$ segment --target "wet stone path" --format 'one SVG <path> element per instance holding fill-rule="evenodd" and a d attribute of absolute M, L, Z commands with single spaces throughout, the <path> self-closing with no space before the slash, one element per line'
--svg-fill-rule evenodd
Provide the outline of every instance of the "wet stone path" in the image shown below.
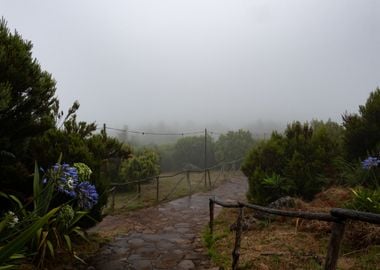
<path fill-rule="evenodd" d="M 201 232 L 209 220 L 208 200 L 211 195 L 227 201 L 243 200 L 247 189 L 247 181 L 243 176 L 225 181 L 220 187 L 208 192 L 194 194 L 190 197 L 186 197 L 152 207 L 135 211 L 126 217 L 112 216 L 107 217 L 94 229 L 100 231 L 118 224 L 133 224 L 133 229 L 126 234 L 117 236 L 113 241 L 103 246 L 91 264 L 96 269 L 128 269 L 132 270 L 159 269 L 176 269 L 180 270 L 189 269 L 214 269 L 201 242 Z M 221 208 L 216 206 L 215 213 L 219 213 Z"/>

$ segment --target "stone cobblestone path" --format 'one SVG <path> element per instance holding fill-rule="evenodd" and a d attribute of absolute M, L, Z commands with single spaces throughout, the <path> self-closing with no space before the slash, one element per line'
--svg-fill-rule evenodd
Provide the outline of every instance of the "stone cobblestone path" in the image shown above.
<path fill-rule="evenodd" d="M 193 194 L 191 198 L 187 197 L 178 199 L 152 207 L 135 211 L 126 216 L 108 216 L 94 229 L 98 231 L 110 229 L 121 224 L 133 224 L 133 229 L 124 235 L 119 235 L 111 242 L 103 246 L 91 263 L 93 269 L 128 269 L 132 270 L 169 269 L 177 270 L 194 269 L 214 269 L 201 242 L 201 231 L 207 225 L 209 218 L 208 200 L 211 195 L 227 201 L 244 200 L 247 189 L 247 180 L 243 177 L 236 177 L 225 181 L 222 185 L 211 191 L 202 193 Z M 215 213 L 219 213 L 221 208 L 216 206 Z"/>

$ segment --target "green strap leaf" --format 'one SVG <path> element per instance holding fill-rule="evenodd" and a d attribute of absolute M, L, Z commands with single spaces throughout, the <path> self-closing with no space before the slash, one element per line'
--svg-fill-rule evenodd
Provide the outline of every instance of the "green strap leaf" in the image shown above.
<path fill-rule="evenodd" d="M 0 266 L 0 270 L 4 270 L 15 269 L 19 267 L 20 266 L 12 265 L 8 265 L 4 266 Z"/>
<path fill-rule="evenodd" d="M 72 231 L 74 232 L 83 239 L 87 242 L 91 242 L 89 240 L 86 236 L 84 231 L 79 227 L 75 227 Z"/>
<path fill-rule="evenodd" d="M 64 237 L 66 241 L 67 246 L 70 252 L 72 251 L 72 246 L 70 237 L 66 234 L 64 234 Z"/>
<path fill-rule="evenodd" d="M 50 240 L 47 240 L 47 245 L 50 252 L 50 254 L 54 259 L 55 255 L 54 248 Z"/>
<path fill-rule="evenodd" d="M 40 199 L 39 196 L 41 192 L 41 186 L 39 172 L 38 166 L 37 162 L 35 162 L 35 166 L 33 183 L 33 187 L 34 203 L 34 209 L 38 209 L 39 207 L 39 203 Z"/>
<path fill-rule="evenodd" d="M 31 240 L 39 229 L 43 227 L 43 225 L 47 223 L 51 217 L 55 215 L 60 208 L 54 208 L 45 215 L 37 220 L 35 223 L 28 227 L 28 229 L 24 230 L 20 235 L 10 242 L 1 248 L 0 253 L 0 264 L 4 264 L 11 256 L 21 250 L 25 246 L 27 242 Z"/>

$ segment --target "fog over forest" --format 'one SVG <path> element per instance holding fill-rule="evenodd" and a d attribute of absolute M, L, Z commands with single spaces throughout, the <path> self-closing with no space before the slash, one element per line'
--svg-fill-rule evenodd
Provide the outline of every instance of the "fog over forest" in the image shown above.
<path fill-rule="evenodd" d="M 15 1 L 0 0 L 0 9 L 10 28 L 15 29 L 34 44 L 33 53 L 44 69 L 51 73 L 57 82 L 57 93 L 64 111 L 77 99 L 81 105 L 78 113 L 79 119 L 122 129 L 126 126 L 132 130 L 143 130 L 177 132 L 202 130 L 206 127 L 217 132 L 223 132 L 229 129 L 245 128 L 262 135 L 275 128 L 280 129 L 293 120 L 308 121 L 314 119 L 341 121 L 341 116 L 345 111 L 356 112 L 359 104 L 363 104 L 371 91 L 380 85 L 380 2 L 375 0 L 310 0 L 252 0 L 229 1 L 225 0 L 198 0 L 80 1 Z"/>

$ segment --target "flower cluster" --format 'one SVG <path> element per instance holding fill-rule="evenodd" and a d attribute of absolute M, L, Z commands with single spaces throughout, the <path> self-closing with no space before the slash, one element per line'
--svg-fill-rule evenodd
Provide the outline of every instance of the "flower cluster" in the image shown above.
<path fill-rule="evenodd" d="M 5 215 L 5 219 L 9 220 L 7 224 L 9 228 L 14 228 L 15 226 L 19 221 L 19 219 L 15 213 L 11 211 L 8 211 Z"/>
<path fill-rule="evenodd" d="M 69 228 L 70 225 L 73 219 L 74 219 L 75 213 L 73 209 L 70 205 L 65 205 L 65 206 L 61 208 L 60 212 L 58 213 L 57 220 L 64 225 L 65 228 Z"/>
<path fill-rule="evenodd" d="M 57 181 L 57 187 L 58 191 L 66 194 L 70 196 L 71 197 L 75 198 L 76 196 L 75 188 L 78 183 L 78 173 L 76 168 L 72 167 L 68 164 L 65 163 L 61 165 L 59 164 L 54 165 L 52 169 L 53 169 L 54 173 L 58 174 Z"/>
<path fill-rule="evenodd" d="M 92 208 L 98 201 L 98 194 L 94 185 L 91 184 L 87 181 L 80 181 L 83 179 L 88 179 L 92 172 L 90 168 L 81 162 L 82 174 L 84 170 L 85 176 L 79 177 L 77 168 L 71 166 L 67 164 L 58 164 L 54 165 L 50 171 L 50 176 L 47 178 L 55 180 L 56 186 L 57 191 L 65 194 L 75 199 L 77 199 L 77 203 L 80 208 L 88 210 Z M 48 180 L 44 180 L 45 184 Z"/>
<path fill-rule="evenodd" d="M 92 171 L 86 164 L 82 163 L 74 163 L 73 166 L 77 169 L 78 175 L 80 181 L 87 181 L 89 180 L 92 173 Z"/>
<path fill-rule="evenodd" d="M 372 168 L 373 167 L 377 167 L 380 163 L 380 159 L 376 157 L 371 157 L 371 156 L 369 157 L 363 161 L 362 162 L 362 166 L 363 168 L 368 170 Z"/>
<path fill-rule="evenodd" d="M 95 186 L 86 181 L 79 183 L 77 187 L 78 200 L 78 204 L 80 208 L 85 209 L 90 209 L 97 203 L 98 199 L 98 194 L 95 188 Z"/>

